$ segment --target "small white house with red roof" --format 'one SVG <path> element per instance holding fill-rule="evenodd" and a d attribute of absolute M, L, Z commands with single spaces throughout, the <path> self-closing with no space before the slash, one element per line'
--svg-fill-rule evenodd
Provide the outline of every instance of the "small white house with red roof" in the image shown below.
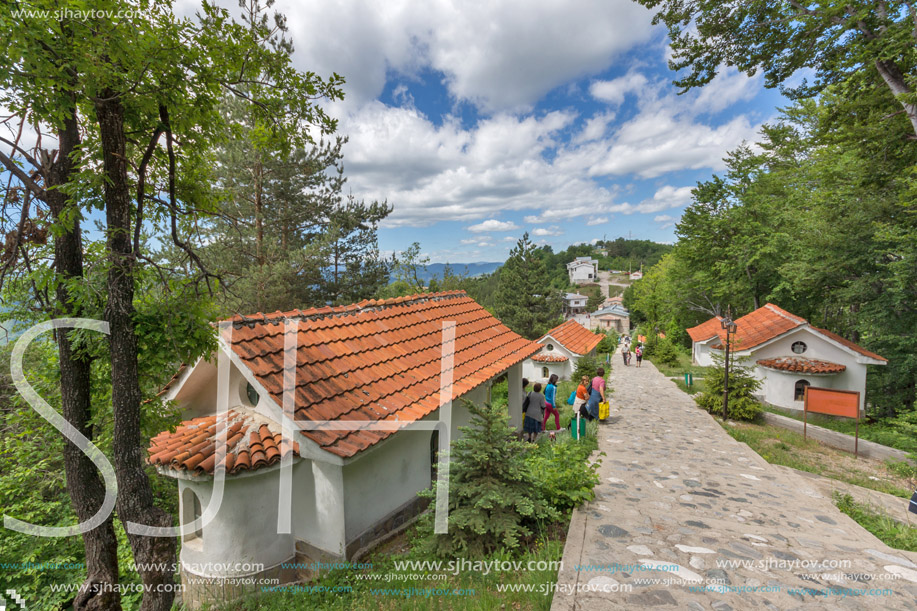
<path fill-rule="evenodd" d="M 806 386 L 811 386 L 860 392 L 860 409 L 865 409 L 865 398 L 867 367 L 871 365 L 886 365 L 886 359 L 830 331 L 813 326 L 806 320 L 790 313 L 771 302 L 736 320 L 736 333 L 731 339 L 731 356 L 751 368 L 762 384 L 757 396 L 761 401 L 778 407 L 801 410 Z M 720 317 L 714 317 L 687 331 L 692 340 L 692 354 L 695 363 L 706 366 L 714 364 L 713 354 L 723 355 L 725 336 Z"/>
<path fill-rule="evenodd" d="M 441 430 L 455 440 L 470 421 L 470 412 L 459 398 L 480 404 L 489 401 L 494 378 L 508 376 L 510 424 L 521 427 L 522 362 L 543 347 L 514 333 L 461 290 L 365 302 L 354 305 L 235 317 L 224 323 L 217 353 L 177 372 L 162 396 L 177 405 L 185 420 L 173 431 L 164 431 L 151 440 L 148 460 L 161 474 L 175 479 L 179 488 L 180 522 L 184 529 L 180 558 L 185 604 L 192 608 L 241 595 L 244 590 L 230 580 L 239 578 L 293 580 L 302 578 L 284 564 L 349 559 L 381 536 L 405 523 L 424 507 L 416 493 L 431 486 Z M 404 428 L 427 420 L 431 426 Z"/>
<path fill-rule="evenodd" d="M 575 371 L 578 360 L 584 356 L 595 356 L 595 350 L 603 336 L 593 333 L 574 320 L 571 319 L 549 331 L 537 341 L 543 348 L 523 363 L 523 376 L 532 381 L 546 382 L 552 374 L 557 374 L 560 379 L 570 379 Z"/>

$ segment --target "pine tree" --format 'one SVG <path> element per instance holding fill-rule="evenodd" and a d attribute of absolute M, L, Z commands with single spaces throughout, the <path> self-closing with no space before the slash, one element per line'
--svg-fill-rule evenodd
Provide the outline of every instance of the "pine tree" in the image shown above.
<path fill-rule="evenodd" d="M 515 332 L 529 339 L 536 339 L 559 322 L 562 305 L 562 299 L 559 291 L 550 287 L 550 278 L 543 259 L 539 257 L 535 246 L 527 232 L 517 243 L 500 272 L 499 285 L 495 299 L 495 311 L 498 318 Z"/>
<path fill-rule="evenodd" d="M 519 439 L 508 422 L 508 415 L 504 409 L 486 404 L 482 406 L 464 401 L 471 414 L 470 427 L 461 427 L 464 436 L 452 443 L 450 475 L 448 534 L 423 537 L 418 552 L 445 556 L 481 557 L 498 549 L 515 550 L 523 540 L 531 536 L 536 523 L 557 521 L 561 515 L 540 494 L 534 475 L 525 463 L 532 450 L 529 445 Z M 432 529 L 432 515 L 428 514 L 420 529 L 421 534 L 428 534 Z M 421 494 L 429 498 L 435 497 L 435 489 Z M 450 458 L 440 456 L 441 462 Z"/>

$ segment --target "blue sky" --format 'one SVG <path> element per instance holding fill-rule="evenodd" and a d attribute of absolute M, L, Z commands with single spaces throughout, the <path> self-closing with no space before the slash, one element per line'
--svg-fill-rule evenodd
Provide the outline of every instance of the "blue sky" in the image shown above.
<path fill-rule="evenodd" d="M 339 133 L 350 138 L 344 149 L 347 187 L 358 199 L 388 201 L 395 208 L 380 230 L 380 247 L 387 252 L 403 250 L 416 240 L 433 262 L 503 261 L 523 231 L 560 251 L 571 243 L 626 236 L 672 243 L 674 226 L 691 199 L 690 189 L 723 169 L 722 157 L 744 141 L 754 141 L 762 123 L 772 119 L 787 102 L 777 91 L 764 89 L 761 75 L 749 77 L 726 68 L 707 87 L 679 96 L 666 62 L 670 50 L 663 26 L 651 26 L 651 12 L 632 0 L 319 0 L 277 0 L 275 8 L 287 16 L 296 67 L 326 76 L 335 71 L 346 79 L 345 100 L 324 105 L 339 122 Z M 176 14 L 191 16 L 199 7 L 199 0 L 177 0 Z M 220 0 L 228 8 L 237 12 L 236 0 Z"/>
<path fill-rule="evenodd" d="M 523 231 L 559 250 L 574 242 L 623 236 L 673 242 L 673 226 L 690 200 L 690 188 L 723 168 L 722 157 L 744 141 L 754 140 L 762 122 L 769 121 L 786 102 L 776 91 L 764 90 L 760 76 L 750 78 L 726 68 L 708 87 L 679 96 L 666 62 L 669 51 L 664 28 L 651 26 L 651 12 L 629 0 L 504 0 L 498 3 L 431 1 L 363 2 L 352 0 L 298 4 L 283 0 L 276 6 L 288 15 L 297 66 L 324 74 L 334 71 L 347 78 L 345 101 L 328 106 L 349 141 L 345 148 L 345 169 L 352 192 L 361 199 L 387 199 L 395 208 L 379 235 L 383 250 L 402 250 L 415 240 L 434 262 L 502 261 Z"/>

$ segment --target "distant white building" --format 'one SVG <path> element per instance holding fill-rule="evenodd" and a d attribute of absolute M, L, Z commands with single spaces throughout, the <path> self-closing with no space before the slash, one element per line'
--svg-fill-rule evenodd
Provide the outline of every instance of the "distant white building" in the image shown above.
<path fill-rule="evenodd" d="M 550 331 L 537 341 L 543 346 L 541 350 L 523 362 L 523 376 L 533 382 L 537 381 L 544 382 L 553 374 L 557 374 L 561 379 L 568 379 L 572 376 L 579 358 L 588 355 L 595 356 L 595 349 L 600 342 L 603 336 L 593 333 L 574 320 L 569 320 Z"/>
<path fill-rule="evenodd" d="M 867 365 L 887 365 L 887 359 L 833 333 L 813 326 L 806 320 L 769 303 L 764 306 L 736 320 L 737 330 L 731 341 L 731 353 L 738 360 L 751 367 L 756 378 L 763 381 L 757 397 L 762 401 L 778 407 L 802 410 L 805 388 L 811 386 L 840 390 L 858 391 L 860 395 L 860 409 L 864 410 Z M 686 331 L 692 339 L 692 355 L 695 363 L 706 366 L 713 365 L 713 354 L 723 354 L 725 334 L 718 316 Z"/>
<path fill-rule="evenodd" d="M 573 261 L 566 264 L 570 282 L 576 284 L 595 282 L 598 276 L 598 261 L 589 257 L 578 257 Z"/>
<path fill-rule="evenodd" d="M 630 278 L 632 281 L 642 279 L 643 275 L 642 271 L 638 270 L 639 271 L 635 271 L 630 274 Z"/>
<path fill-rule="evenodd" d="M 588 301 L 588 296 L 575 293 L 566 293 L 564 300 L 564 310 L 566 315 L 575 315 L 585 312 Z"/>

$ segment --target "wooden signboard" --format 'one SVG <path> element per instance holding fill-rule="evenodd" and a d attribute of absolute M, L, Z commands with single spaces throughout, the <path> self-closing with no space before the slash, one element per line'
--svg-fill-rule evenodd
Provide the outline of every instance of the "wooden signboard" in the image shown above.
<path fill-rule="evenodd" d="M 856 391 L 838 390 L 808 386 L 805 390 L 804 401 L 804 438 L 806 437 L 807 415 L 810 412 L 856 419 L 855 456 L 858 455 L 858 431 L 860 408 L 860 393 Z"/>

